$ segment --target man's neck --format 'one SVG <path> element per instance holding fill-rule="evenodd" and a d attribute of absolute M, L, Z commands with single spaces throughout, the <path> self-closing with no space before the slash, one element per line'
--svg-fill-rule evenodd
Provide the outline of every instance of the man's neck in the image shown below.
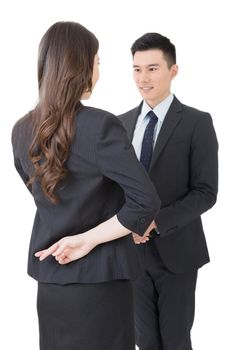
<path fill-rule="evenodd" d="M 145 100 L 146 103 L 153 109 L 168 97 L 171 93 L 170 90 L 168 93 L 155 100 L 151 101 L 153 100 Z"/>

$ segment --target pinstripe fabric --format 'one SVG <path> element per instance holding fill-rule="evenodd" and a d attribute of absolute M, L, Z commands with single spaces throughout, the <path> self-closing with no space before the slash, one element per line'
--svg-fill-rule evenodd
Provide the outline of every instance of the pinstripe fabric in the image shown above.
<path fill-rule="evenodd" d="M 75 134 L 68 159 L 66 165 L 69 171 L 69 175 L 58 191 L 60 203 L 56 205 L 51 204 L 44 196 L 38 182 L 33 184 L 32 193 L 37 207 L 29 251 L 28 270 L 29 275 L 41 282 L 65 284 L 70 283 L 94 283 L 117 279 L 135 279 L 140 271 L 137 253 L 131 235 L 96 247 L 88 256 L 64 266 L 60 266 L 51 256 L 41 263 L 34 256 L 35 251 L 45 248 L 66 235 L 73 233 L 82 233 L 108 219 L 117 213 L 119 221 L 126 227 L 135 232 L 142 234 L 153 219 L 160 203 L 156 192 L 143 167 L 138 161 L 132 146 L 121 123 L 116 117 L 105 111 L 83 106 L 76 116 L 75 125 Z M 27 115 L 16 123 L 13 130 L 12 139 L 15 165 L 24 182 L 28 179 L 30 172 L 30 162 L 28 158 L 28 149 L 31 142 L 31 116 Z"/>

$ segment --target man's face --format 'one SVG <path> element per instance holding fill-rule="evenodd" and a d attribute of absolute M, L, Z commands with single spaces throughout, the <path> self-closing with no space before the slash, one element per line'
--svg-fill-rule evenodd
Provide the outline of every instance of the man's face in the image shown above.
<path fill-rule="evenodd" d="M 172 79 L 176 76 L 178 69 L 177 65 L 175 64 L 168 68 L 167 62 L 165 59 L 162 51 L 158 49 L 150 49 L 152 50 L 140 51 L 136 51 L 133 58 L 134 79 L 140 93 L 143 98 L 148 104 L 149 106 L 153 108 L 163 100 L 170 94 L 170 88 Z"/>

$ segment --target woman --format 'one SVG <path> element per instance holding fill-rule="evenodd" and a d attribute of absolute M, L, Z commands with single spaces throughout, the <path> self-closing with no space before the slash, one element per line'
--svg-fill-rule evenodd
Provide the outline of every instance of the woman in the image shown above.
<path fill-rule="evenodd" d="M 42 38 L 39 49 L 38 67 L 39 101 L 35 109 L 16 123 L 13 129 L 12 138 L 15 165 L 21 177 L 33 195 L 37 208 L 29 249 L 28 270 L 29 275 L 38 281 L 38 310 L 41 350 L 95 350 L 134 349 L 133 321 L 131 280 L 136 278 L 140 272 L 140 265 L 137 259 L 134 243 L 130 232 L 136 232 L 142 236 L 146 232 L 142 240 L 146 240 L 147 234 L 154 226 L 153 220 L 159 207 L 159 200 L 154 188 L 142 166 L 137 160 L 132 147 L 121 124 L 116 117 L 105 111 L 99 109 L 83 106 L 80 101 L 89 98 L 98 78 L 98 41 L 92 33 L 78 23 L 68 22 L 58 22 L 51 26 Z"/>

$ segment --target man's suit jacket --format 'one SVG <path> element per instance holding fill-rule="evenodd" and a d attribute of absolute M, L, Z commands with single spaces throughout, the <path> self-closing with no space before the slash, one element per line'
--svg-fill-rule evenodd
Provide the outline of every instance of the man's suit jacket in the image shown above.
<path fill-rule="evenodd" d="M 82 106 L 75 119 L 75 134 L 66 166 L 69 172 L 65 181 L 59 188 L 57 192 L 61 201 L 56 206 L 47 200 L 42 192 L 38 180 L 33 184 L 31 189 L 37 208 L 32 234 L 29 252 L 28 267 L 28 274 L 41 282 L 64 284 L 69 283 L 94 283 L 117 279 L 134 279 L 140 272 L 136 249 L 131 235 L 98 246 L 85 257 L 66 265 L 60 266 L 53 257 L 49 257 L 42 262 L 33 256 L 35 252 L 48 247 L 61 238 L 72 233 L 82 233 L 98 225 L 116 214 L 120 222 L 126 227 L 142 235 L 153 219 L 160 206 L 160 201 L 153 185 L 143 167 L 138 161 L 133 148 L 121 123 L 116 117 L 105 111 L 89 107 Z M 26 184 L 33 170 L 28 155 L 29 146 L 32 140 L 32 126 L 33 116 L 29 114 L 17 122 L 13 129 L 12 138 L 15 165 L 22 179 Z"/>
<path fill-rule="evenodd" d="M 198 268 L 209 261 L 209 257 L 200 215 L 213 206 L 216 200 L 218 185 L 218 162 L 217 158 L 218 144 L 210 115 L 180 103 L 175 96 L 173 101 L 167 113 L 158 137 L 153 154 L 149 171 L 149 175 L 157 190 L 161 201 L 161 208 L 155 219 L 160 233 L 160 237 L 155 238 L 154 242 L 165 265 L 169 270 L 175 273 L 182 273 L 188 270 Z M 141 110 L 142 105 L 119 116 L 132 142 L 136 122 Z"/>

